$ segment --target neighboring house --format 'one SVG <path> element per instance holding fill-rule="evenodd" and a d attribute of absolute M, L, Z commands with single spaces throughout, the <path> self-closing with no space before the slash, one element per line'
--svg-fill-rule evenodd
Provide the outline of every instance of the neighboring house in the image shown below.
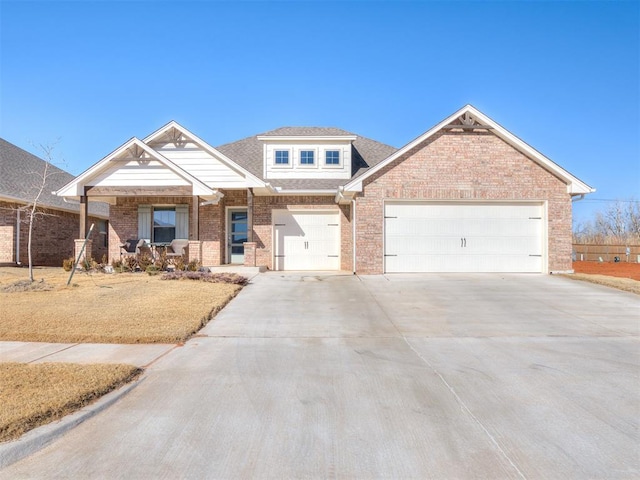
<path fill-rule="evenodd" d="M 473 107 L 465 106 L 410 143 L 399 149 L 335 128 L 285 127 L 215 148 L 173 121 L 142 140 L 134 137 L 58 191 L 58 195 L 88 202 L 107 201 L 111 204 L 109 230 L 110 259 L 117 258 L 119 244 L 131 237 L 165 242 L 173 238 L 189 238 L 189 258 L 201 260 L 204 265 L 237 264 L 265 266 L 274 270 L 345 270 L 367 275 L 388 272 L 554 272 L 571 271 L 572 197 L 595 191 Z"/>
<path fill-rule="evenodd" d="M 28 265 L 28 205 L 32 203 L 42 183 L 46 162 L 34 155 L 0 138 L 0 264 L 21 264 Z M 32 253 L 34 265 L 53 266 L 62 266 L 63 259 L 71 257 L 74 253 L 74 239 L 78 238 L 79 213 L 80 207 L 77 202 L 71 203 L 51 193 L 72 180 L 74 176 L 50 164 L 46 177 L 46 184 L 38 203 L 38 210 L 40 214 L 35 217 L 32 239 Z M 96 223 L 92 237 L 94 247 L 93 256 L 99 260 L 108 253 L 106 227 L 108 219 L 108 204 L 98 203 L 90 209 L 91 221 Z"/>

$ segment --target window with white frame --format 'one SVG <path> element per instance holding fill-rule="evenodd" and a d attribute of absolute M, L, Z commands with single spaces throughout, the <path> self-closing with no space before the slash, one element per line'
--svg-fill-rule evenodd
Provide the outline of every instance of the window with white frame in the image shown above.
<path fill-rule="evenodd" d="M 138 237 L 154 243 L 168 243 L 175 239 L 189 239 L 189 205 L 138 205 Z"/>
<path fill-rule="evenodd" d="M 338 150 L 326 150 L 325 153 L 325 164 L 328 165 L 340 165 L 340 151 Z"/>
<path fill-rule="evenodd" d="M 300 164 L 303 165 L 314 165 L 315 161 L 315 152 L 312 150 L 301 150 L 300 153 Z"/>
<path fill-rule="evenodd" d="M 275 160 L 275 165 L 289 165 L 289 151 L 287 150 L 277 150 L 276 149 L 274 158 Z"/>

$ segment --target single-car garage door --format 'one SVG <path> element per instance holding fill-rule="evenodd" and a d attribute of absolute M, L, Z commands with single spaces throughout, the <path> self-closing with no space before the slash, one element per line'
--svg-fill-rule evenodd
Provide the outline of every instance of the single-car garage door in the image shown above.
<path fill-rule="evenodd" d="M 386 202 L 385 207 L 385 272 L 543 272 L 544 209 L 542 204 L 470 203 Z"/>
<path fill-rule="evenodd" d="M 274 242 L 274 270 L 340 270 L 340 222 L 338 212 L 330 212 L 273 210 Z"/>

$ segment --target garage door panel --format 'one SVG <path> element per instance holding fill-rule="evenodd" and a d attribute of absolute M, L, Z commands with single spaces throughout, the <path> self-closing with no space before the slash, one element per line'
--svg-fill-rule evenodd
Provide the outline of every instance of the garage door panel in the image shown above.
<path fill-rule="evenodd" d="M 274 210 L 273 215 L 274 241 L 274 269 L 279 270 L 340 270 L 340 232 L 338 212 L 293 212 L 285 210 Z"/>
<path fill-rule="evenodd" d="M 390 272 L 541 272 L 543 267 L 543 235 L 542 204 L 454 204 L 419 202 L 387 203 L 385 207 L 385 271 Z"/>

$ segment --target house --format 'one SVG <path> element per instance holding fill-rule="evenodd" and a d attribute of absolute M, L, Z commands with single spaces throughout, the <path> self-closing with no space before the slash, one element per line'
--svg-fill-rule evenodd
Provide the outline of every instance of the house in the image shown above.
<path fill-rule="evenodd" d="M 43 176 L 47 177 L 45 187 L 38 202 L 38 211 L 42 214 L 36 216 L 33 226 L 32 247 L 33 265 L 54 266 L 62 266 L 63 259 L 71 257 L 74 253 L 74 239 L 78 238 L 78 231 L 80 206 L 77 202 L 73 203 L 51 193 L 74 179 L 74 176 L 50 164 L 45 176 L 46 161 L 0 138 L 0 264 L 28 264 L 28 213 L 25 207 L 32 203 L 43 181 Z M 101 203 L 94 203 L 89 211 L 90 221 L 96 224 L 93 235 L 93 256 L 99 260 L 108 253 L 106 227 L 108 220 L 108 205 Z"/>
<path fill-rule="evenodd" d="M 393 272 L 558 272 L 571 271 L 572 198 L 590 193 L 593 189 L 468 104 L 400 149 L 336 128 L 285 127 L 214 148 L 191 132 L 173 121 L 143 139 L 132 138 L 58 191 L 58 195 L 80 201 L 84 207 L 94 201 L 110 202 L 109 258 L 117 258 L 119 244 L 127 238 L 145 238 L 155 242 L 184 237 L 189 240 L 188 256 L 207 265 L 236 264 L 265 266 L 273 270 L 343 270 L 366 274 Z M 88 222 L 82 221 L 81 235 Z"/>

